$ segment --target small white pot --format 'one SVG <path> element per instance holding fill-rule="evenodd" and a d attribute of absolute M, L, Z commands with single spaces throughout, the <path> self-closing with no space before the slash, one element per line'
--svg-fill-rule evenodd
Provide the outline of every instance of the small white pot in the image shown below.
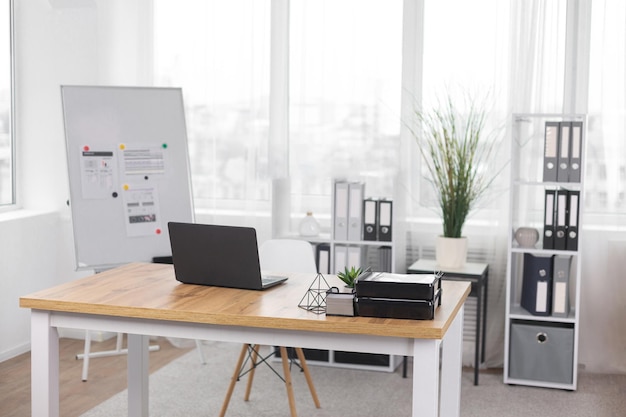
<path fill-rule="evenodd" d="M 455 238 L 451 238 L 440 236 L 438 236 L 436 243 L 436 259 L 437 265 L 441 268 L 462 268 L 465 264 L 467 256 L 467 237 Z"/>

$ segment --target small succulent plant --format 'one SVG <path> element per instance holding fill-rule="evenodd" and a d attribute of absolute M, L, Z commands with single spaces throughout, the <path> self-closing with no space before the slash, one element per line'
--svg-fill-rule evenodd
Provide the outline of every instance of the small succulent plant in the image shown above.
<path fill-rule="evenodd" d="M 339 278 L 345 283 L 348 288 L 354 288 L 356 278 L 362 273 L 362 268 L 355 268 L 353 265 L 351 268 L 345 267 L 344 271 L 337 272 L 338 279 Z"/>

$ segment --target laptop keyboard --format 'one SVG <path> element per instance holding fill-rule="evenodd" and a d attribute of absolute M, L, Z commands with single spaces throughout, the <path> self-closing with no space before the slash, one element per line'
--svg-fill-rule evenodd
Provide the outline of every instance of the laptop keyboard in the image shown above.
<path fill-rule="evenodd" d="M 263 284 L 275 282 L 281 280 L 285 279 L 284 278 L 283 276 L 267 275 L 262 275 L 262 277 L 261 279 Z"/>

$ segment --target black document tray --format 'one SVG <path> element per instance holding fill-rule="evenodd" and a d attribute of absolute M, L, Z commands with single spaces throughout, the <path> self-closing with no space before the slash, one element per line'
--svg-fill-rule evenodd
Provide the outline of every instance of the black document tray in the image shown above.
<path fill-rule="evenodd" d="M 359 277 L 355 285 L 356 297 L 385 298 L 411 300 L 433 301 L 436 295 L 436 291 L 441 288 L 441 275 L 435 274 L 398 274 L 382 272 L 375 272 Z"/>
<path fill-rule="evenodd" d="M 371 317 L 404 319 L 425 320 L 430 320 L 434 318 L 436 307 L 441 304 L 441 289 L 438 289 L 434 300 L 432 301 L 401 299 L 377 298 L 364 297 L 356 299 L 356 311 L 358 316 Z"/>

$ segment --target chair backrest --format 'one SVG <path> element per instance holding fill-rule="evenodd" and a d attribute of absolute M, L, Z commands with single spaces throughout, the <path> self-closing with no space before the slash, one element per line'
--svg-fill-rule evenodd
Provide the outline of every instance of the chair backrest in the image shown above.
<path fill-rule="evenodd" d="M 313 248 L 309 242 L 303 240 L 289 239 L 271 239 L 262 243 L 259 249 L 259 255 L 261 270 L 279 272 L 304 273 L 309 273 L 316 274 L 317 270 Z"/>

